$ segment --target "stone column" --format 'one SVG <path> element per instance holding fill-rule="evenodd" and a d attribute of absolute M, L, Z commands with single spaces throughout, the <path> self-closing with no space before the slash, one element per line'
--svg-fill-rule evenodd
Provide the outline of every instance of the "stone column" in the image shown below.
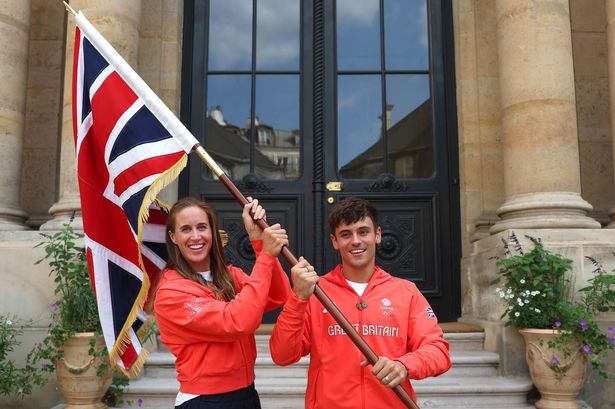
<path fill-rule="evenodd" d="M 28 215 L 20 207 L 20 190 L 22 155 L 25 121 L 25 110 L 27 79 L 27 68 L 29 44 L 30 14 L 30 1 L 13 1 L 1 0 L 0 5 L 0 78 L 2 78 L 2 90 L 0 94 L 0 230 L 22 230 L 26 229 L 24 222 Z"/>
<path fill-rule="evenodd" d="M 506 202 L 496 211 L 502 219 L 490 229 L 491 234 L 512 228 L 600 228 L 600 224 L 586 215 L 593 207 L 581 197 L 580 171 L 577 128 L 569 0 L 496 0 L 497 30 L 503 134 L 504 173 Z"/>
<path fill-rule="evenodd" d="M 608 58 L 609 87 L 610 107 L 611 132 L 611 136 L 613 151 L 613 159 L 615 156 L 615 0 L 606 0 L 606 32 L 607 36 Z M 609 216 L 612 220 L 607 227 L 610 228 L 615 228 L 615 206 L 609 211 Z M 615 167 L 615 159 L 612 161 Z"/>
<path fill-rule="evenodd" d="M 41 226 L 41 230 L 57 230 L 74 215 L 73 227 L 82 229 L 81 210 L 76 169 L 74 139 L 72 123 L 72 76 L 75 24 L 73 17 L 68 16 L 64 82 L 62 124 L 60 146 L 60 170 L 58 192 L 59 200 L 48 210 L 54 218 Z M 132 67 L 137 70 L 137 62 L 139 39 L 139 24 L 141 17 L 141 0 L 128 1 L 122 0 L 72 0 L 70 4 L 72 8 L 83 13 L 96 28 L 115 48 Z"/>

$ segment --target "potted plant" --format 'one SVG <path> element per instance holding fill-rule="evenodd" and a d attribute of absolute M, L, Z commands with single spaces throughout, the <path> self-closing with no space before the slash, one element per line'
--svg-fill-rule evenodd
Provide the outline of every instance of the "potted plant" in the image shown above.
<path fill-rule="evenodd" d="M 587 361 L 605 379 L 615 379 L 605 368 L 608 353 L 615 348 L 615 333 L 611 326 L 605 332 L 599 328 L 596 317 L 599 313 L 615 311 L 615 275 L 607 273 L 597 260 L 589 258 L 594 266 L 593 276 L 577 294 L 572 293 L 573 283 L 571 276 L 572 260 L 544 248 L 540 239 L 526 236 L 533 245 L 531 249 L 524 250 L 515 234 L 511 233 L 508 240 L 503 240 L 505 256 L 496 261 L 499 277 L 490 283 L 499 287 L 495 290 L 506 306 L 501 318 L 505 318 L 507 326 L 513 325 L 519 329 L 526 342 L 526 358 L 532 379 L 542 397 L 535 405 L 539 408 L 579 408 L 575 398 L 583 385 Z"/>
<path fill-rule="evenodd" d="M 46 240 L 39 244 L 45 251 L 45 256 L 36 263 L 49 262 L 50 274 L 54 279 L 55 287 L 54 291 L 55 301 L 50 305 L 52 321 L 47 335 L 44 340 L 36 345 L 28 357 L 29 365 L 39 365 L 45 371 L 55 371 L 59 387 L 70 405 L 91 405 L 87 408 L 106 408 L 105 404 L 100 401 L 112 382 L 112 375 L 108 360 L 107 352 L 102 335 L 95 299 L 88 272 L 84 248 L 75 243 L 83 238 L 83 234 L 75 232 L 69 224 L 65 224 L 61 230 L 53 234 L 41 233 Z"/>

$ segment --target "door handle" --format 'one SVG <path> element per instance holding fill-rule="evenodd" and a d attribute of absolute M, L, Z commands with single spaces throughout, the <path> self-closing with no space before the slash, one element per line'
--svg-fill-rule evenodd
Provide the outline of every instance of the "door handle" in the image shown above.
<path fill-rule="evenodd" d="M 326 184 L 326 189 L 331 192 L 338 192 L 342 190 L 343 188 L 343 182 L 339 181 L 331 181 Z"/>

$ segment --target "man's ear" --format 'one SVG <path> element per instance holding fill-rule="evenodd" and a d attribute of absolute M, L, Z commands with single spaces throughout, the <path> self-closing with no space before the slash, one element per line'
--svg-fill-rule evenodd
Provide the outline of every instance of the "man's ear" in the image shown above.
<path fill-rule="evenodd" d="M 330 234 L 331 243 L 335 250 L 339 250 L 336 238 L 334 234 Z"/>
<path fill-rule="evenodd" d="M 380 244 L 382 236 L 381 229 L 381 228 L 379 225 L 376 230 L 376 239 L 375 237 L 376 244 Z"/>

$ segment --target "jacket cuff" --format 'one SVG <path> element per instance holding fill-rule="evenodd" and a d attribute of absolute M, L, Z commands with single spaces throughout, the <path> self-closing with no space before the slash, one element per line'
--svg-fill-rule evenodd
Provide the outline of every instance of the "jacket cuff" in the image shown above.
<path fill-rule="evenodd" d="M 253 240 L 252 239 L 251 244 L 256 254 L 260 253 L 262 250 L 263 245 L 263 241 L 261 240 Z"/>
<path fill-rule="evenodd" d="M 302 315 L 305 311 L 308 305 L 309 299 L 305 300 L 299 298 L 295 292 L 291 290 L 291 293 L 285 305 L 285 309 L 289 309 L 291 311 L 296 312 Z"/>
<path fill-rule="evenodd" d="M 261 264 L 270 267 L 272 267 L 277 259 L 278 258 L 274 257 L 267 253 L 259 252 L 257 255 L 256 262 L 257 264 Z"/>

